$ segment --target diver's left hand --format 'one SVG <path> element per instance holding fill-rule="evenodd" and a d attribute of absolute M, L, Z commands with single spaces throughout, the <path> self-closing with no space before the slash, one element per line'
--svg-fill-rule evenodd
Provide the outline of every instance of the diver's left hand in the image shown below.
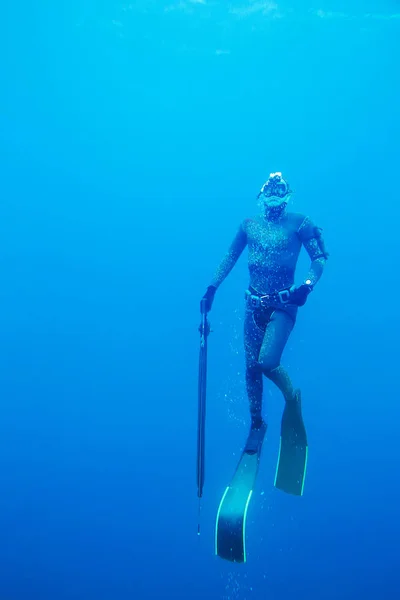
<path fill-rule="evenodd" d="M 299 286 L 292 286 L 290 289 L 290 298 L 289 302 L 298 306 L 302 306 L 306 303 L 308 296 L 312 290 L 311 285 L 303 284 Z"/>

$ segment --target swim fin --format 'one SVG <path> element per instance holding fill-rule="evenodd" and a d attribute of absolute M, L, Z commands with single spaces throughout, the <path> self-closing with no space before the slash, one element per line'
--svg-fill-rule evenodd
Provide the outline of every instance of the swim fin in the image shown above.
<path fill-rule="evenodd" d="M 301 397 L 300 390 L 297 390 L 295 396 L 295 402 L 286 404 L 282 415 L 280 444 L 278 460 L 274 485 L 277 488 L 287 493 L 300 496 L 303 495 L 308 455 L 308 448 L 307 437 L 301 411 Z"/>
<path fill-rule="evenodd" d="M 219 506 L 216 522 L 215 541 L 215 551 L 218 556 L 228 561 L 241 563 L 246 562 L 246 526 L 247 512 L 255 485 L 260 461 L 262 446 L 267 427 L 264 422 L 261 427 L 250 431 L 246 444 L 236 468 L 234 475 L 230 484 L 226 489 Z"/>

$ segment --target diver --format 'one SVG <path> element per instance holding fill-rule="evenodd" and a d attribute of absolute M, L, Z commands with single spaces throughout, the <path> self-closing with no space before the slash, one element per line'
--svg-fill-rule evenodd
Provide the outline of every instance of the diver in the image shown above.
<path fill-rule="evenodd" d="M 265 434 L 266 424 L 262 415 L 263 375 L 275 384 L 283 394 L 286 409 L 294 410 L 301 420 L 301 395 L 299 389 L 295 389 L 287 371 L 281 364 L 281 357 L 296 321 L 298 308 L 304 305 L 322 275 L 328 256 L 321 233 L 308 216 L 287 211 L 287 207 L 292 191 L 280 172 L 271 173 L 258 195 L 262 210 L 260 215 L 246 219 L 242 222 L 232 243 L 222 260 L 204 296 L 206 312 L 211 311 L 216 291 L 231 271 L 247 245 L 248 247 L 249 286 L 245 293 L 244 342 L 246 370 L 246 386 L 250 409 L 251 427 L 247 445 L 249 451 L 256 451 Z M 296 264 L 303 245 L 311 260 L 309 271 L 300 286 L 294 284 Z"/>

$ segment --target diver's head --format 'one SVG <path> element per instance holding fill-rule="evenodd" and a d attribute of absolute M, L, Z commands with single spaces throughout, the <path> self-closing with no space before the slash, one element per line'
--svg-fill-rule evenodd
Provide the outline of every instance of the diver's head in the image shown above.
<path fill-rule="evenodd" d="M 280 172 L 271 173 L 268 179 L 264 184 L 259 192 L 258 199 L 261 199 L 262 204 L 266 212 L 280 213 L 283 212 L 291 196 L 291 191 L 288 183 L 283 178 Z"/>

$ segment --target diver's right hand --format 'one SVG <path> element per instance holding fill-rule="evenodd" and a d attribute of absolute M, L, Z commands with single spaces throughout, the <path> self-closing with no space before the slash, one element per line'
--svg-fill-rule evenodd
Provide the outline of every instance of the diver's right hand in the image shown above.
<path fill-rule="evenodd" d="M 201 301 L 200 307 L 201 313 L 202 311 L 203 302 L 204 300 L 205 308 L 205 312 L 207 313 L 211 311 L 212 306 L 217 288 L 215 286 L 211 285 L 209 285 Z"/>

